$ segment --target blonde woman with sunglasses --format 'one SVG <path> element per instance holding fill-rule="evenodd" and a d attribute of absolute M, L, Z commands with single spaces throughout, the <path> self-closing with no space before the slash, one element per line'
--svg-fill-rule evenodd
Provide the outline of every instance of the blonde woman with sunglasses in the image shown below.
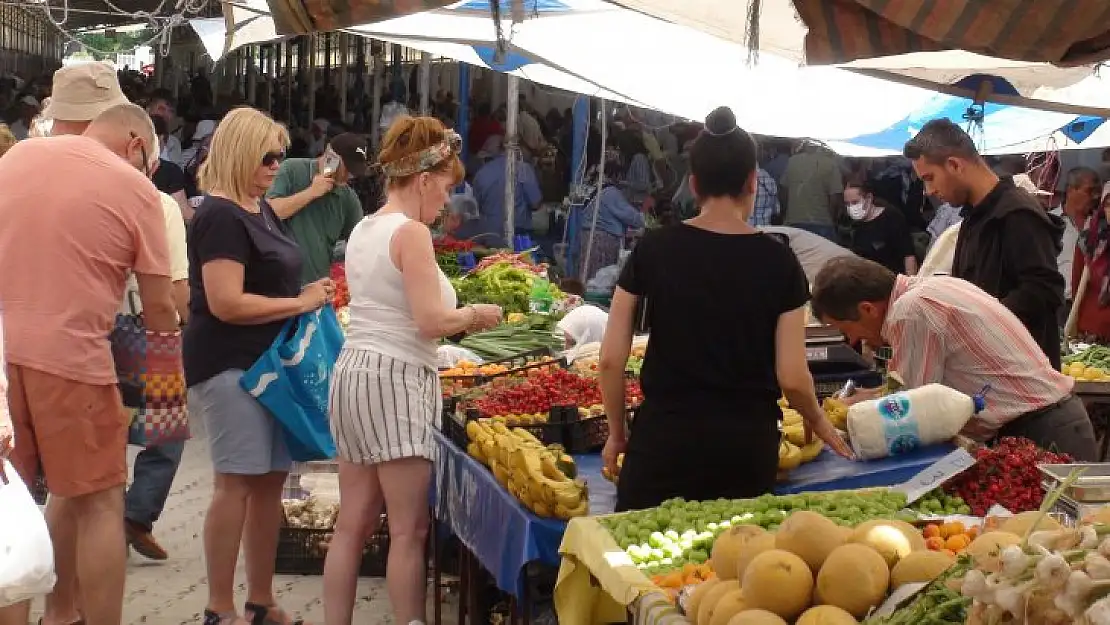
<path fill-rule="evenodd" d="M 212 138 L 209 154 L 199 172 L 200 184 L 207 194 L 191 223 L 189 251 L 190 322 L 186 327 L 183 349 L 190 410 L 205 426 L 214 467 L 215 488 L 204 526 L 204 548 L 210 598 L 202 621 L 207 625 L 290 625 L 299 623 L 277 606 L 272 589 L 276 549 L 281 518 L 281 491 L 292 462 L 276 422 L 268 411 L 238 385 L 241 376 L 270 346 L 287 319 L 323 307 L 334 295 L 334 284 L 327 278 L 301 288 L 302 254 L 264 197 L 277 173 L 289 142 L 287 131 L 262 112 L 246 107 L 232 111 L 218 126 Z M 241 544 L 246 559 L 247 601 L 242 617 L 234 607 L 235 571 Z"/>

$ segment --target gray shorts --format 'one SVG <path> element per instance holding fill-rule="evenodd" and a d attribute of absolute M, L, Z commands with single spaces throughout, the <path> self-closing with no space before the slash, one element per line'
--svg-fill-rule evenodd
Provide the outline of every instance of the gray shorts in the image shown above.
<path fill-rule="evenodd" d="M 209 440 L 209 447 L 215 472 L 223 474 L 244 475 L 259 475 L 275 472 L 288 472 L 293 464 L 283 438 L 281 428 L 269 411 L 238 384 L 244 371 L 232 368 L 188 389 L 189 412 L 202 420 Z"/>

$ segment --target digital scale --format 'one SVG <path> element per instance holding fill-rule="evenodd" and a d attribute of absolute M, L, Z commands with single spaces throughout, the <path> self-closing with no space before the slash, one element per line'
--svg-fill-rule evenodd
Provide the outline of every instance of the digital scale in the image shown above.
<path fill-rule="evenodd" d="M 866 371 L 871 369 L 863 359 L 851 346 L 846 343 L 842 334 L 834 328 L 820 325 L 811 325 L 806 327 L 806 355 L 810 370 L 813 375 L 843 375 Z"/>

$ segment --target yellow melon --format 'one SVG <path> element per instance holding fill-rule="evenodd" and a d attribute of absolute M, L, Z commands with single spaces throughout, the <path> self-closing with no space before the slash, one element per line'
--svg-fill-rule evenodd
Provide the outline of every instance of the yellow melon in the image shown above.
<path fill-rule="evenodd" d="M 1053 531 L 1062 529 L 1062 525 L 1054 519 L 1046 515 L 1042 519 L 1040 511 L 1030 511 L 1020 513 L 1008 519 L 1001 524 L 998 530 L 1023 537 L 1036 522 L 1036 527 L 1034 531 Z"/>
<path fill-rule="evenodd" d="M 744 573 L 742 585 L 745 590 L 745 599 L 750 608 L 767 610 L 787 620 L 793 620 L 809 606 L 814 586 L 813 575 L 807 563 L 798 556 L 786 551 L 774 549 L 760 554 L 753 559 Z"/>
<path fill-rule="evenodd" d="M 710 621 L 706 625 L 726 625 L 732 617 L 747 609 L 742 588 L 728 593 L 719 600 L 714 608 Z"/>
<path fill-rule="evenodd" d="M 714 610 L 718 601 L 730 592 L 740 589 L 740 583 L 736 580 L 722 580 L 721 583 L 710 589 L 698 607 L 697 615 L 693 625 L 709 625 Z"/>
<path fill-rule="evenodd" d="M 817 586 L 822 601 L 826 604 L 838 607 L 858 618 L 865 616 L 872 607 L 876 607 L 884 600 L 889 585 L 890 573 L 886 560 L 878 551 L 865 544 L 849 543 L 834 550 L 829 556 L 817 577 Z"/>
<path fill-rule="evenodd" d="M 899 560 L 914 551 L 922 551 L 926 550 L 925 540 L 920 532 L 911 525 L 902 521 L 892 520 L 874 520 L 857 525 L 847 542 L 864 544 L 872 548 L 883 557 L 889 568 L 894 566 Z"/>
<path fill-rule="evenodd" d="M 711 554 L 710 563 L 713 570 L 720 579 L 737 579 L 737 564 L 743 547 L 750 541 L 760 536 L 767 534 L 766 530 L 756 525 L 741 524 L 732 527 L 726 532 L 719 535 L 714 542 Z"/>
<path fill-rule="evenodd" d="M 907 583 L 920 583 L 929 582 L 936 578 L 955 563 L 955 557 L 949 553 L 928 550 L 909 553 L 896 564 L 891 573 L 890 587 L 892 591 Z"/>
<path fill-rule="evenodd" d="M 800 616 L 795 625 L 858 625 L 858 621 L 850 614 L 842 609 L 835 606 L 827 605 L 818 605 L 809 609 Z"/>
<path fill-rule="evenodd" d="M 747 610 L 734 616 L 726 625 L 789 625 L 781 617 L 771 612 L 764 610 Z"/>
<path fill-rule="evenodd" d="M 742 579 L 746 570 L 753 559 L 762 553 L 775 548 L 776 538 L 774 534 L 767 533 L 754 537 L 745 543 L 740 550 L 737 558 L 736 567 L 736 579 Z"/>
<path fill-rule="evenodd" d="M 792 553 L 800 557 L 809 565 L 812 572 L 816 574 L 827 557 L 835 548 L 844 544 L 843 533 L 835 523 L 823 515 L 807 511 L 795 511 L 788 516 L 780 526 L 775 535 L 775 547 Z"/>
<path fill-rule="evenodd" d="M 1006 547 L 1020 544 L 1022 540 L 1020 536 L 1007 532 L 993 531 L 982 534 L 972 541 L 965 550 L 968 555 L 972 556 L 975 567 L 987 573 L 998 572 L 1001 566 L 1000 559 L 1000 552 Z"/>
<path fill-rule="evenodd" d="M 685 607 L 685 612 L 690 622 L 697 623 L 697 616 L 700 606 L 709 592 L 723 581 L 717 577 L 714 578 L 697 585 L 691 593 L 689 600 Z"/>

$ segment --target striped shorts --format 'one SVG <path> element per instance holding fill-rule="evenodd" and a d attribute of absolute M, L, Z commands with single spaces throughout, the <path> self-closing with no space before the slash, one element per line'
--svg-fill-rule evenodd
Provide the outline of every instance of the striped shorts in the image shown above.
<path fill-rule="evenodd" d="M 329 402 L 330 424 L 339 457 L 353 463 L 370 465 L 410 457 L 422 457 L 434 462 L 437 448 L 431 432 L 442 409 L 441 388 L 437 372 L 433 369 L 413 364 L 368 350 L 343 348 L 332 375 Z"/>

